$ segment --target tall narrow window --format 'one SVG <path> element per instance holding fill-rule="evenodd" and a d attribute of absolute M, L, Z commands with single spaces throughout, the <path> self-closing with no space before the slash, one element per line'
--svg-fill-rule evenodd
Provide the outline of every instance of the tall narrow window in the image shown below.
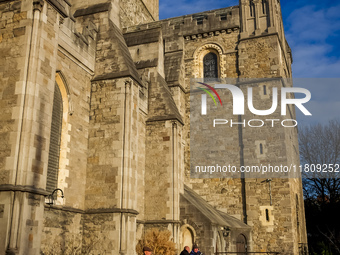
<path fill-rule="evenodd" d="M 299 218 L 299 203 L 298 196 L 296 193 L 296 211 L 297 225 L 298 228 L 297 228 L 299 232 L 300 219 Z"/>
<path fill-rule="evenodd" d="M 269 214 L 269 210 L 267 209 L 265 210 L 266 216 L 266 221 L 269 222 L 270 221 Z"/>
<path fill-rule="evenodd" d="M 51 193 L 56 187 L 57 189 L 58 181 L 59 162 L 60 154 L 60 146 L 62 126 L 63 110 L 63 104 L 61 92 L 58 85 L 55 83 L 54 97 L 52 115 L 51 129 L 50 140 L 49 154 L 48 163 L 47 175 L 46 190 Z"/>
<path fill-rule="evenodd" d="M 263 154 L 263 146 L 261 142 L 260 147 L 260 154 Z"/>
<path fill-rule="evenodd" d="M 250 17 L 255 17 L 255 3 L 254 5 L 253 0 L 251 0 L 249 1 L 250 13 Z"/>
<path fill-rule="evenodd" d="M 268 12 L 267 7 L 268 9 L 268 5 L 267 0 L 262 0 L 262 12 L 263 14 L 267 14 Z"/>
<path fill-rule="evenodd" d="M 267 88 L 265 84 L 263 87 L 263 94 L 266 95 L 267 95 Z"/>
<path fill-rule="evenodd" d="M 218 64 L 217 55 L 213 53 L 208 53 L 208 54 L 204 56 L 203 60 L 204 68 L 204 78 L 218 78 Z"/>

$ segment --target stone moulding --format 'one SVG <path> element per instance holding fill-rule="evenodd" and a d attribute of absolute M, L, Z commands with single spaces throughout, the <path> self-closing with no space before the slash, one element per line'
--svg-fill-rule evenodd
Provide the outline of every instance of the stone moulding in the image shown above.
<path fill-rule="evenodd" d="M 91 80 L 91 82 L 95 82 L 107 80 L 112 80 L 124 78 L 130 78 L 132 79 L 140 85 L 141 83 L 141 81 L 136 79 L 135 77 L 131 75 L 129 71 L 122 71 L 120 72 L 112 73 L 101 75 L 96 76 L 95 78 Z"/>
<path fill-rule="evenodd" d="M 90 15 L 98 13 L 103 12 L 109 11 L 111 8 L 111 3 L 103 3 L 101 4 L 93 5 L 86 8 L 76 10 L 76 11 L 73 16 L 76 18 L 82 16 Z"/>
<path fill-rule="evenodd" d="M 55 0 L 47 0 L 47 2 L 53 6 L 62 16 L 64 18 L 68 17 L 70 15 L 68 15 L 66 10 L 65 8 L 59 1 Z M 64 2 L 68 5 L 70 6 L 70 3 L 69 2 L 63 1 Z"/>
<path fill-rule="evenodd" d="M 218 63 L 219 73 L 219 77 L 224 78 L 225 76 L 226 69 L 224 65 L 221 65 L 221 63 L 225 62 L 225 58 L 223 48 L 219 45 L 215 43 L 207 43 L 196 49 L 193 56 L 194 60 L 194 77 L 197 78 L 203 78 L 203 60 L 204 56 L 210 52 L 212 52 L 218 55 L 218 59 L 219 65 Z"/>
<path fill-rule="evenodd" d="M 158 63 L 158 58 L 157 58 L 150 60 L 140 61 L 133 63 L 135 64 L 137 69 L 142 69 L 154 67 L 157 67 Z"/>
<path fill-rule="evenodd" d="M 233 32 L 239 32 L 239 27 L 232 27 L 234 28 L 223 29 L 221 30 L 209 31 L 202 33 L 186 35 L 183 35 L 186 40 L 194 40 L 198 38 L 205 38 L 210 37 L 217 36 L 221 34 L 225 34 L 225 33 L 229 34 Z"/>
<path fill-rule="evenodd" d="M 137 220 L 137 223 L 140 224 L 181 224 L 181 221 L 177 220 L 146 220 L 148 221 Z"/>
<path fill-rule="evenodd" d="M 36 195 L 46 196 L 50 193 L 45 190 L 40 188 L 36 188 L 32 186 L 22 185 L 17 185 L 7 184 L 3 184 L 5 185 L 0 185 L 0 192 L 5 192 L 9 191 L 18 192 L 24 192 Z"/>
<path fill-rule="evenodd" d="M 86 215 L 93 214 L 98 214 L 117 213 L 121 213 L 134 215 L 138 215 L 139 213 L 138 211 L 131 209 L 117 208 L 97 209 L 85 210 L 69 207 L 62 206 L 50 205 L 45 204 L 45 209 L 50 209 L 64 211 L 69 212 L 82 214 Z"/>
<path fill-rule="evenodd" d="M 114 213 L 123 213 L 135 215 L 138 215 L 139 213 L 138 211 L 131 209 L 117 208 L 99 209 L 83 210 L 70 207 L 60 206 L 52 206 L 45 204 L 45 208 L 58 210 L 71 212 L 83 214 L 93 214 Z M 6 192 L 10 191 L 15 192 L 24 192 L 36 195 L 44 196 L 48 196 L 50 194 L 46 190 L 38 188 L 35 188 L 32 186 L 14 185 L 7 184 L 3 185 L 0 185 L 0 192 Z"/>

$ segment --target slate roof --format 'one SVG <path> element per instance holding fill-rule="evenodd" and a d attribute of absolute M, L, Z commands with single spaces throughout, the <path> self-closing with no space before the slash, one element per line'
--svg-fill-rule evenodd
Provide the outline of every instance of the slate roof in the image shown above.
<path fill-rule="evenodd" d="M 188 187 L 189 186 L 184 185 L 184 194 L 181 195 L 190 203 L 200 211 L 211 223 L 217 224 L 221 226 L 227 226 L 231 228 L 251 229 L 251 227 L 239 220 L 227 214 L 216 209 L 206 201 L 194 191 Z"/>

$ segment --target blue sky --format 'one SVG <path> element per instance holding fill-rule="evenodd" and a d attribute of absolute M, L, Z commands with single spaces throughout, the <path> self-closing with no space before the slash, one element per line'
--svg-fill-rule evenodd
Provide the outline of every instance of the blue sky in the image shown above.
<path fill-rule="evenodd" d="M 282 0 L 281 4 L 286 37 L 288 42 L 292 49 L 293 55 L 293 78 L 314 78 L 304 81 L 300 79 L 296 83 L 303 84 L 304 88 L 309 89 L 312 95 L 312 100 L 306 105 L 312 113 L 313 117 L 305 118 L 298 113 L 298 120 L 300 119 L 302 123 L 308 123 L 323 122 L 331 119 L 340 117 L 340 101 L 338 98 L 340 94 L 340 0 Z M 160 0 L 160 19 L 184 15 L 236 5 L 238 5 L 238 0 L 186 0 L 182 1 L 176 0 Z M 339 79 L 314 79 L 316 78 L 339 78 Z M 298 87 L 303 87 L 296 84 L 294 85 Z"/>

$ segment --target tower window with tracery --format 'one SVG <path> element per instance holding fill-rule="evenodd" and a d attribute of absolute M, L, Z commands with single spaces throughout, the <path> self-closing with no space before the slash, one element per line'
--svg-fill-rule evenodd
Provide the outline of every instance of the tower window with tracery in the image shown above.
<path fill-rule="evenodd" d="M 211 52 L 206 55 L 205 55 L 203 59 L 204 69 L 204 78 L 218 78 L 218 60 L 217 55 Z"/>

